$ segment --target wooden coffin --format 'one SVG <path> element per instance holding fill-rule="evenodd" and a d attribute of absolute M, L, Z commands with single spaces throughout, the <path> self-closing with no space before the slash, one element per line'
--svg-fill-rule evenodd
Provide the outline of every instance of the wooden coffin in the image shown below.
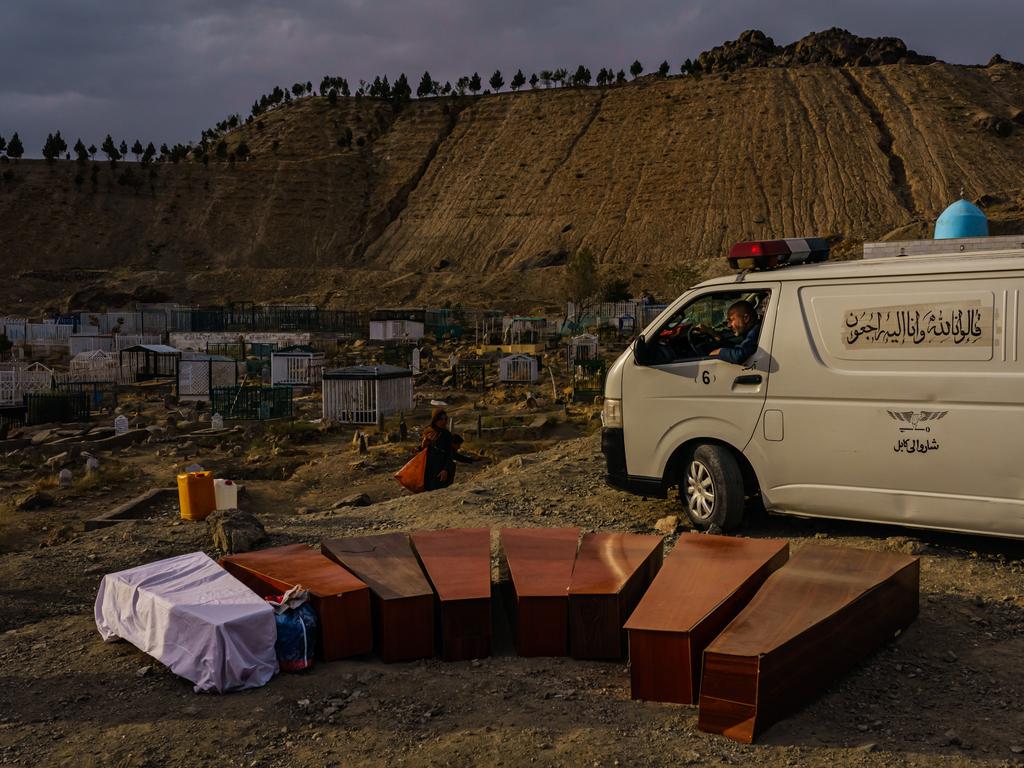
<path fill-rule="evenodd" d="M 695 705 L 698 700 L 702 654 L 705 648 L 744 607 L 767 578 L 788 560 L 788 543 L 780 540 L 739 538 L 691 533 L 681 536 L 672 552 L 624 626 L 628 629 L 632 698 Z"/>
<path fill-rule="evenodd" d="M 324 539 L 321 543 L 322 554 L 345 567 L 369 586 L 371 598 L 371 609 L 376 651 L 384 662 L 391 663 L 432 657 L 434 653 L 434 594 L 409 544 L 405 533 L 389 533 L 381 535 Z"/>
<path fill-rule="evenodd" d="M 899 554 L 807 544 L 797 551 L 787 564 L 770 576 L 749 604 L 705 650 L 698 719 L 698 728 L 749 744 L 765 728 L 807 703 L 846 671 L 913 621 L 918 611 L 919 559 Z"/>
<path fill-rule="evenodd" d="M 449 661 L 472 659 L 489 656 L 491 652 L 491 584 L 490 533 L 488 529 L 456 529 L 413 532 L 410 537 L 414 549 L 436 593 L 440 608 L 440 641 L 442 658 Z"/>
<path fill-rule="evenodd" d="M 317 653 L 323 660 L 330 661 L 370 652 L 373 645 L 369 590 L 366 584 L 342 567 L 306 545 L 297 544 L 228 556 L 222 559 L 221 566 L 260 595 L 280 594 L 299 583 L 310 592 L 310 601 L 318 615 L 321 641 Z"/>
<path fill-rule="evenodd" d="M 579 538 L 579 528 L 537 528 L 515 529 L 504 528 L 500 532 L 503 571 L 507 569 L 511 586 L 516 649 L 519 656 L 564 656 L 568 654 L 568 594 Z"/>
<path fill-rule="evenodd" d="M 661 536 L 618 533 L 591 533 L 584 536 L 578 551 L 569 588 L 570 655 L 578 659 L 619 659 L 626 654 L 627 642 L 624 624 L 660 568 L 663 556 Z"/>

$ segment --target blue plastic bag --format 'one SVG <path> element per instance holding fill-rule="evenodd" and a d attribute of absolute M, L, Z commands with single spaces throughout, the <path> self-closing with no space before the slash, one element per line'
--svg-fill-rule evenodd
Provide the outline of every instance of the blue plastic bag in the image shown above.
<path fill-rule="evenodd" d="M 287 672 L 296 672 L 308 669 L 313 665 L 316 649 L 318 618 L 314 609 L 310 603 L 304 602 L 297 607 L 291 608 L 281 604 L 279 596 L 267 598 L 268 602 L 274 603 L 277 634 L 275 649 L 280 669 Z"/>

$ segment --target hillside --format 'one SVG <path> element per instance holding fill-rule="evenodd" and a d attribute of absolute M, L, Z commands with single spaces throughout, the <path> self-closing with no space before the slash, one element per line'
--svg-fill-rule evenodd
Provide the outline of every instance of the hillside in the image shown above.
<path fill-rule="evenodd" d="M 688 281 L 721 271 L 723 250 L 739 239 L 816 234 L 832 237 L 840 254 L 855 254 L 863 239 L 920 235 L 959 191 L 987 207 L 997 232 L 1024 231 L 1024 70 L 1000 59 L 985 67 L 954 66 L 907 53 L 893 65 L 837 66 L 836 54 L 775 47 L 750 57 L 741 40 L 706 53 L 710 75 L 642 79 L 612 88 L 566 88 L 415 101 L 399 112 L 376 100 L 305 98 L 267 114 L 228 135 L 231 148 L 244 139 L 254 155 L 244 162 L 161 164 L 154 175 L 134 163 L 100 164 L 94 188 L 89 168 L 76 186 L 76 163 L 6 163 L 0 189 L 0 268 L 14 277 L 12 306 L 77 304 L 132 296 L 193 301 L 307 299 L 337 306 L 402 302 L 492 304 L 523 308 L 559 302 L 558 278 L 568 253 L 587 245 L 599 257 L 604 271 L 665 295 Z M 336 143 L 347 126 L 354 134 L 351 148 Z"/>

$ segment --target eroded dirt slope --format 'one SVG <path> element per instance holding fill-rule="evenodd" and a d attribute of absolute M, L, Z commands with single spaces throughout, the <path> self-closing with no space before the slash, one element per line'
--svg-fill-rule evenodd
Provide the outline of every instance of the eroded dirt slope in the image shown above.
<path fill-rule="evenodd" d="M 318 96 L 300 100 L 230 134 L 231 149 L 244 138 L 254 158 L 231 166 L 222 161 L 160 166 L 155 178 L 133 163 L 99 164 L 95 188 L 90 168 L 76 185 L 76 164 L 8 163 L 12 177 L 0 184 L 0 268 L 19 276 L 16 299 L 66 301 L 82 287 L 150 285 L 182 300 L 307 298 L 337 304 L 446 299 L 476 301 L 515 295 L 518 286 L 537 287 L 534 302 L 557 299 L 557 274 L 569 253 L 589 245 L 606 267 L 641 287 L 681 264 L 693 279 L 721 271 L 723 249 L 741 239 L 809 234 L 830 235 L 849 254 L 863 241 L 895 232 L 924 234 L 936 215 L 961 192 L 998 208 L 999 231 L 1017 231 L 1024 222 L 1024 127 L 1024 70 L 1007 64 L 978 67 L 902 63 L 872 67 L 761 67 L 698 77 L 649 78 L 614 88 L 569 88 L 415 102 L 398 113 L 374 99 L 342 100 L 334 107 Z M 347 128 L 354 133 L 351 147 L 336 143 Z M 68 276 L 67 267 L 101 270 Z M 996 120 L 1010 132 L 1002 137 L 991 127 Z"/>

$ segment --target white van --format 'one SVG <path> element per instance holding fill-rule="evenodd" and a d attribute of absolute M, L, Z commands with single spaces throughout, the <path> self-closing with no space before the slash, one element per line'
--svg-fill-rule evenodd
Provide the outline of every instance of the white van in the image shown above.
<path fill-rule="evenodd" d="M 1024 253 L 1020 249 L 985 253 L 896 257 L 854 262 L 829 262 L 751 271 L 703 282 L 671 303 L 611 367 L 606 380 L 602 443 L 611 485 L 645 495 L 663 497 L 677 485 L 687 516 L 698 529 L 734 529 L 741 524 L 746 500 L 759 497 L 768 511 L 1024 538 L 1024 352 L 1021 348 Z M 711 358 L 707 327 L 722 333 L 729 306 L 744 300 L 755 308 L 759 329 L 756 351 L 740 365 Z M 772 262 L 795 241 L 738 244 L 730 257 L 770 255 Z"/>

